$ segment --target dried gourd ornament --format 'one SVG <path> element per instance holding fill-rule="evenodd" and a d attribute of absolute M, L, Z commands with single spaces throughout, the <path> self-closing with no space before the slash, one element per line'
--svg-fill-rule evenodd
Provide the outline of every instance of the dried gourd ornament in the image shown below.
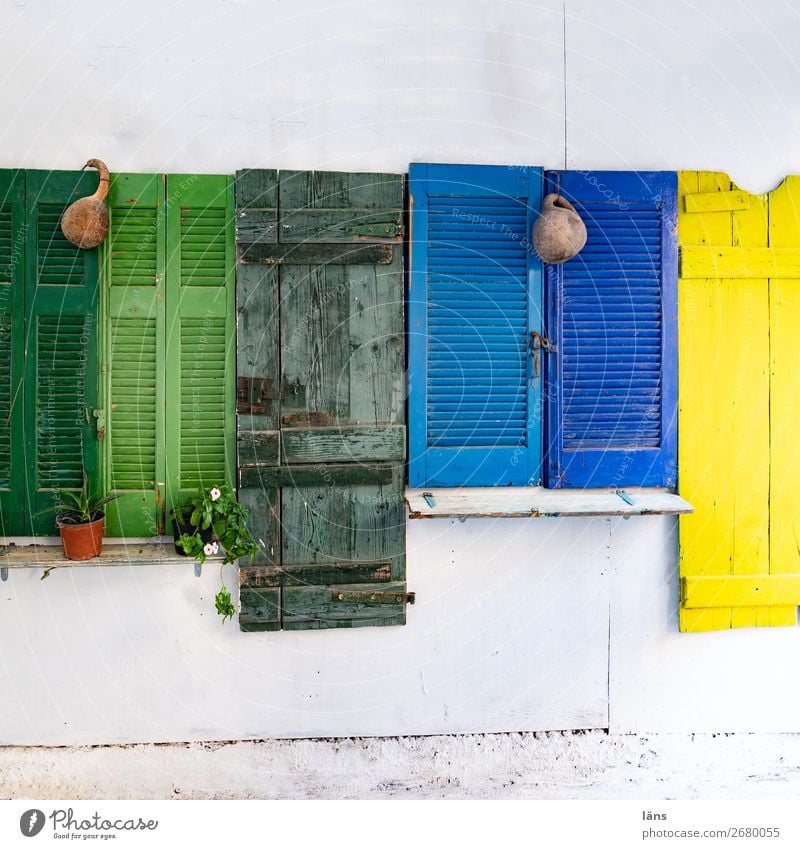
<path fill-rule="evenodd" d="M 61 229 L 66 238 L 78 247 L 84 249 L 91 249 L 102 243 L 108 233 L 109 225 L 109 216 L 105 201 L 109 188 L 109 170 L 103 162 L 97 159 L 90 159 L 83 168 L 92 167 L 98 169 L 100 180 L 97 190 L 93 195 L 79 199 L 70 205 L 63 214 L 61 221 Z"/>
<path fill-rule="evenodd" d="M 576 256 L 585 245 L 587 238 L 586 226 L 572 205 L 564 198 L 553 192 L 544 198 L 542 212 L 534 224 L 532 232 L 533 247 L 540 259 L 548 264 L 558 264 L 563 263 Z"/>

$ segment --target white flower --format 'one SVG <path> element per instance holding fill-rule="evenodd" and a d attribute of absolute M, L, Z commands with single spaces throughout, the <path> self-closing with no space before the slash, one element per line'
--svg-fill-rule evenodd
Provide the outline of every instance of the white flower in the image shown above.
<path fill-rule="evenodd" d="M 221 492 L 219 488 L 213 487 L 210 492 L 210 497 L 213 502 L 219 499 L 221 495 Z"/>
<path fill-rule="evenodd" d="M 205 543 L 203 550 L 206 556 L 211 556 L 214 552 L 214 547 L 211 543 L 207 543 L 206 545 Z"/>
<path fill-rule="evenodd" d="M 212 545 L 213 549 L 213 554 L 217 554 L 219 550 L 219 545 L 215 540 Z"/>

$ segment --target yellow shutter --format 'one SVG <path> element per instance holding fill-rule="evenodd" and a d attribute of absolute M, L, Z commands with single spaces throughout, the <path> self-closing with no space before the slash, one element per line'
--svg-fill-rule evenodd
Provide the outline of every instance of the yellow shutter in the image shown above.
<path fill-rule="evenodd" d="M 695 506 L 695 513 L 680 519 L 681 631 L 701 631 L 754 626 L 796 625 L 800 591 L 800 441 L 795 432 L 800 416 L 800 280 L 789 277 L 799 266 L 794 249 L 800 248 L 800 177 L 790 177 L 770 195 L 751 195 L 738 189 L 724 173 L 680 172 L 678 236 L 681 255 L 679 291 L 679 479 L 681 494 Z"/>

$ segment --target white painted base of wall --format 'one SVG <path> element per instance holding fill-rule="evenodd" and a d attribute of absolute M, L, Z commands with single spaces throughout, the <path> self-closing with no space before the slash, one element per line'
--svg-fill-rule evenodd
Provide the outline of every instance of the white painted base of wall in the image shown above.
<path fill-rule="evenodd" d="M 800 735 L 610 735 L 599 731 L 329 740 L 298 740 L 80 748 L 0 748 L 0 795 L 4 798 L 97 799 L 301 799 L 305 798 L 508 799 L 783 799 L 800 795 Z"/>

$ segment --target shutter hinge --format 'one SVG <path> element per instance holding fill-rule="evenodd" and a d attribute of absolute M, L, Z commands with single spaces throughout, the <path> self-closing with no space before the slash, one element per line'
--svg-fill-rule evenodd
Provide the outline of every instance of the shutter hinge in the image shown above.
<path fill-rule="evenodd" d="M 415 604 L 415 592 L 368 592 L 370 591 L 351 592 L 334 590 L 331 595 L 333 601 L 347 603 L 356 603 L 369 605 L 386 604 Z"/>
<path fill-rule="evenodd" d="M 273 388 L 273 379 L 265 377 L 238 376 L 237 381 L 237 413 L 264 414 L 271 410 L 271 401 L 279 397 Z"/>
<path fill-rule="evenodd" d="M 105 410 L 103 409 L 93 409 L 92 414 L 96 420 L 97 436 L 98 440 L 104 440 L 105 438 L 106 423 Z"/>
<path fill-rule="evenodd" d="M 541 372 L 541 368 L 539 352 L 540 350 L 546 353 L 557 353 L 557 346 L 548 338 L 536 331 L 531 331 L 530 335 L 534 366 L 534 378 L 538 378 Z"/>

